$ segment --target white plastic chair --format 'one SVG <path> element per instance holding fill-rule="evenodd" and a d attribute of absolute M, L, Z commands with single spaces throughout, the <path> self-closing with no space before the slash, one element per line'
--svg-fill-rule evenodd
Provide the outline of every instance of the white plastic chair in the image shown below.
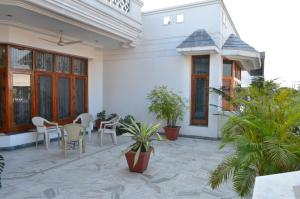
<path fill-rule="evenodd" d="M 91 140 L 91 133 L 93 129 L 93 124 L 94 120 L 92 115 L 88 113 L 82 113 L 84 114 L 80 114 L 73 122 L 74 124 L 78 122 L 79 118 L 81 122 L 82 123 L 80 123 L 82 127 L 83 127 L 85 132 L 88 132 L 88 137 L 90 142 Z"/>
<path fill-rule="evenodd" d="M 67 157 L 67 150 L 74 149 L 75 149 L 77 144 L 78 144 L 79 148 L 79 154 L 81 158 L 82 153 L 85 153 L 85 133 L 81 134 L 83 126 L 79 124 L 68 124 L 64 126 L 61 129 L 63 143 L 63 147 L 62 148 L 65 158 Z M 65 138 L 64 133 L 66 130 L 67 135 Z"/>
<path fill-rule="evenodd" d="M 60 145 L 60 132 L 58 127 L 58 123 L 51 122 L 41 117 L 33 117 L 32 120 L 33 125 L 36 127 L 36 147 L 37 149 L 38 139 L 39 135 L 44 135 L 44 141 L 46 148 L 47 149 L 48 149 L 50 141 L 49 133 L 55 133 L 56 131 L 58 138 L 58 142 Z M 45 124 L 52 126 L 53 127 L 47 127 Z"/>
<path fill-rule="evenodd" d="M 98 131 L 98 140 L 100 134 L 100 146 L 102 146 L 103 142 L 103 134 L 111 134 L 113 143 L 116 145 L 117 143 L 116 128 L 118 124 L 119 120 L 119 117 L 115 117 L 109 121 L 105 121 L 101 122 L 100 127 Z"/>

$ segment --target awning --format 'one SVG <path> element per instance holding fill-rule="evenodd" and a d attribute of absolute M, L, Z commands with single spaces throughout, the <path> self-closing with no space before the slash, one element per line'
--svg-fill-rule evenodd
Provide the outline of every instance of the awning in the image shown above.
<path fill-rule="evenodd" d="M 219 52 L 219 50 L 215 43 L 209 34 L 203 29 L 199 29 L 201 30 L 198 30 L 193 33 L 188 37 L 177 47 L 177 51 L 183 54 L 188 55 L 197 55 L 206 54 L 215 53 Z"/>
<path fill-rule="evenodd" d="M 224 44 L 222 48 L 222 55 L 227 58 L 233 60 L 238 61 L 241 65 L 242 69 L 249 71 L 259 69 L 261 68 L 261 61 L 260 54 L 257 50 L 246 43 L 240 39 L 240 38 L 233 34 L 231 34 Z"/>

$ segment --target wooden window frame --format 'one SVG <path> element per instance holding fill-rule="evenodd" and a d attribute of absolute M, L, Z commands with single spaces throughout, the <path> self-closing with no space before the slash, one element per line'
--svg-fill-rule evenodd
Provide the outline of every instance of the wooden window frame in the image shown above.
<path fill-rule="evenodd" d="M 50 73 L 52 72 L 36 71 L 34 76 L 34 80 L 36 87 L 34 95 L 35 97 L 35 102 L 36 106 L 35 107 L 35 111 L 34 115 L 39 115 L 39 92 L 38 94 L 39 86 L 38 88 L 39 82 L 39 77 L 51 77 L 51 82 L 52 88 L 51 92 L 52 100 L 52 108 L 51 115 L 53 120 L 54 118 L 55 109 L 54 105 L 53 107 L 55 98 L 54 91 L 54 74 Z"/>
<path fill-rule="evenodd" d="M 224 83 L 224 81 L 230 81 L 229 88 L 229 95 L 232 96 L 234 95 L 234 89 L 236 86 L 236 85 L 240 84 L 241 80 L 241 69 L 238 65 L 236 61 L 224 58 L 223 59 L 222 67 L 224 67 L 224 63 L 230 63 L 231 65 L 231 75 L 229 76 L 223 76 L 222 79 L 222 86 Z M 224 110 L 232 111 L 233 109 L 234 108 L 230 105 L 229 105 L 227 100 L 223 98 L 222 99 L 222 106 Z"/>
<path fill-rule="evenodd" d="M 8 77 L 7 79 L 8 70 L 7 66 L 8 62 L 7 57 L 8 59 L 8 49 L 6 45 L 0 44 L 0 47 L 4 49 L 3 65 L 0 69 L 0 74 L 2 77 L 2 88 L 1 87 L 2 91 L 2 99 L 0 99 L 2 104 L 2 110 L 0 110 L 2 113 L 2 123 L 0 126 L 0 132 L 6 132 L 8 120 L 7 113 L 8 112 L 6 108 L 7 106 L 7 91 Z"/>
<path fill-rule="evenodd" d="M 13 102 L 13 94 L 12 75 L 16 73 L 17 74 L 29 74 L 31 81 L 31 117 L 38 116 L 38 100 L 38 78 L 41 76 L 51 76 L 52 82 L 52 121 L 58 122 L 59 124 L 63 125 L 67 123 L 71 123 L 77 115 L 75 113 L 75 82 L 76 78 L 85 79 L 85 85 L 84 108 L 85 112 L 88 112 L 88 59 L 83 57 L 66 54 L 35 48 L 19 45 L 8 43 L 0 43 L 0 46 L 5 48 L 4 67 L 0 69 L 0 75 L 3 74 L 3 88 L 2 86 L 3 94 L 3 100 L 2 98 L 3 108 L 2 113 L 3 115 L 2 126 L 0 126 L 0 131 L 9 134 L 15 134 L 19 132 L 27 131 L 34 128 L 33 124 L 27 125 L 22 125 L 14 126 L 14 111 L 7 111 L 9 110 L 13 110 L 14 105 Z M 68 118 L 61 120 L 58 119 L 58 77 L 68 77 L 70 80 L 70 115 Z M 23 69 L 10 67 L 10 60 L 9 48 L 13 47 L 20 49 L 32 50 L 32 65 L 31 69 Z M 35 66 L 36 62 L 36 52 L 39 52 L 52 54 L 53 58 L 52 67 L 52 71 L 46 71 L 36 70 Z M 69 57 L 71 66 L 70 73 L 56 72 L 55 67 L 56 55 L 65 56 Z M 85 70 L 86 74 L 82 75 L 75 75 L 73 72 L 73 58 L 84 60 L 85 66 Z"/>
<path fill-rule="evenodd" d="M 204 126 L 208 126 L 209 108 L 209 84 L 210 66 L 210 56 L 208 55 L 201 55 L 197 56 L 192 56 L 192 60 L 191 81 L 191 108 L 190 123 L 191 125 Z M 201 120 L 197 119 L 193 119 L 195 118 L 195 80 L 197 79 L 205 79 L 206 83 L 206 108 L 205 119 Z M 208 63 L 208 74 L 202 74 L 200 75 L 194 74 L 195 60 L 200 57 L 204 58 L 208 58 L 209 62 Z"/>
<path fill-rule="evenodd" d="M 54 81 L 56 85 L 56 90 L 54 94 L 55 95 L 57 96 L 56 101 L 56 107 L 55 105 L 57 115 L 56 116 L 56 121 L 63 124 L 70 123 L 73 121 L 74 117 L 73 112 L 74 108 L 72 104 L 73 95 L 74 91 L 72 87 L 72 77 L 70 75 L 64 74 L 57 74 L 56 77 L 55 81 Z M 58 82 L 59 78 L 65 78 L 69 79 L 70 83 L 70 92 L 69 90 L 70 95 L 70 99 L 69 103 L 70 113 L 68 117 L 61 119 L 58 116 L 58 94 L 59 96 L 58 89 Z"/>

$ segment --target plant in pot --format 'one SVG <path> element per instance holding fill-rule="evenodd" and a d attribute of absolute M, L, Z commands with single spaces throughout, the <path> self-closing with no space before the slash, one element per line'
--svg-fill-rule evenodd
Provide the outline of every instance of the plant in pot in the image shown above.
<path fill-rule="evenodd" d="M 149 107 L 149 111 L 156 114 L 156 118 L 160 120 L 164 120 L 167 122 L 167 126 L 164 127 L 166 137 L 170 140 L 176 140 L 179 134 L 180 128 L 181 127 L 176 125 L 177 121 L 183 119 L 184 111 L 186 107 L 185 103 L 182 97 L 172 91 L 168 90 L 166 86 L 158 86 L 160 87 L 156 87 L 150 92 L 151 93 L 147 96 L 151 103 Z"/>
<path fill-rule="evenodd" d="M 100 125 L 102 121 L 106 121 L 106 111 L 104 110 L 98 113 L 97 114 L 97 120 L 95 122 L 96 126 L 95 124 L 96 128 L 98 128 L 99 130 L 100 126 Z"/>
<path fill-rule="evenodd" d="M 130 136 L 135 142 L 135 143 L 131 145 L 126 149 L 123 152 L 125 155 L 130 171 L 134 172 L 143 173 L 147 168 L 151 152 L 154 152 L 154 148 L 152 142 L 154 140 L 156 140 L 161 141 L 162 139 L 158 133 L 159 132 L 157 132 L 160 126 L 160 124 L 152 125 L 147 125 L 142 123 L 139 125 L 133 120 L 132 119 L 130 124 L 121 124 L 123 129 L 128 133 L 123 134 L 123 136 Z"/>

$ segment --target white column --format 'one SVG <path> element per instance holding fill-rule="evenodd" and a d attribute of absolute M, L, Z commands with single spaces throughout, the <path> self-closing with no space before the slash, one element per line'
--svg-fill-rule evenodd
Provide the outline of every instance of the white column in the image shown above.
<path fill-rule="evenodd" d="M 209 123 L 208 125 L 211 136 L 214 137 L 219 138 L 220 136 L 220 126 L 219 117 L 221 117 L 214 114 L 218 114 L 221 109 L 210 105 L 216 105 L 221 108 L 222 102 L 222 97 L 214 93 L 210 92 L 209 97 Z M 210 67 L 209 84 L 210 88 L 215 88 L 220 89 L 222 85 L 222 75 L 223 71 L 222 62 L 222 56 L 219 54 L 211 54 L 210 57 Z"/>

